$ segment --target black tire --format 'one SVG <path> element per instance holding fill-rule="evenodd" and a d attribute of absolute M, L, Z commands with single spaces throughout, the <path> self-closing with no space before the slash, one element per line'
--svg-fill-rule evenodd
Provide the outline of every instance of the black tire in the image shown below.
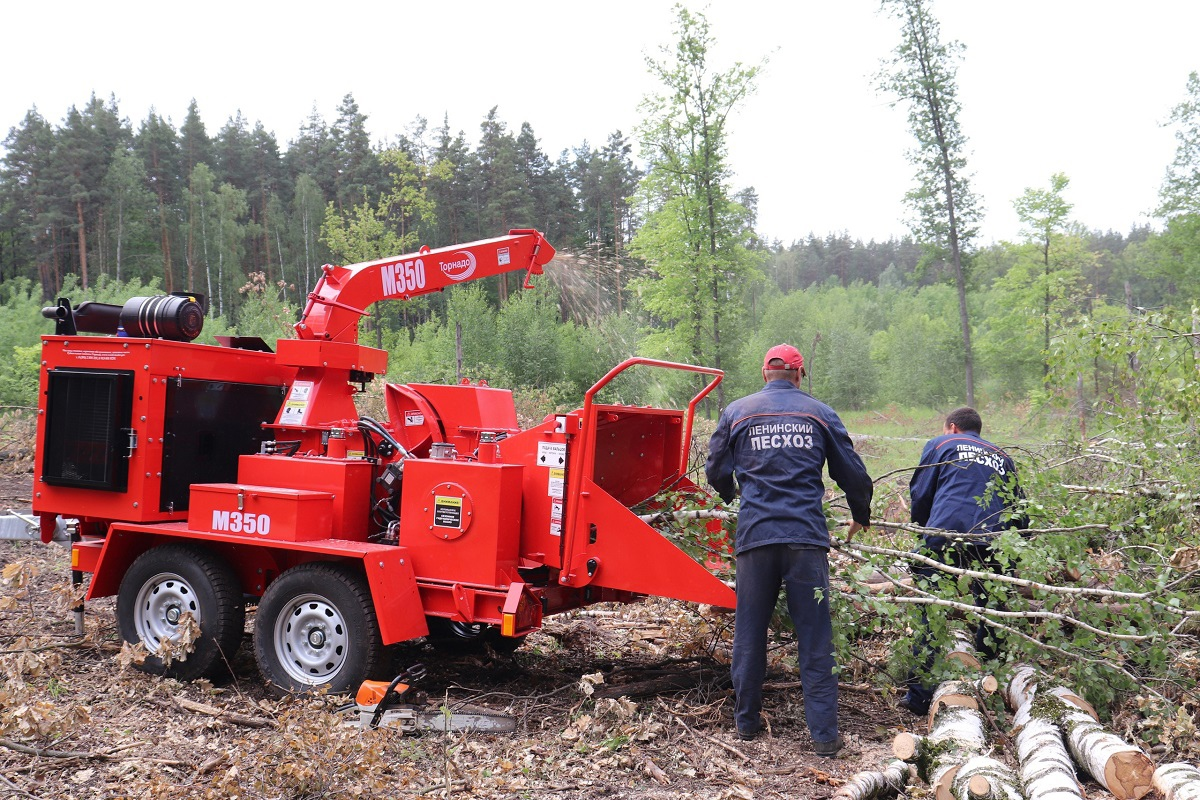
<path fill-rule="evenodd" d="M 524 637 L 506 637 L 501 635 L 498 627 L 477 623 L 468 623 L 449 620 L 445 618 L 429 616 L 427 622 L 430 631 L 427 641 L 438 651 L 450 654 L 483 654 L 490 648 L 499 655 L 507 655 L 516 651 L 524 642 Z"/>
<path fill-rule="evenodd" d="M 334 694 L 354 693 L 364 680 L 383 677 L 382 673 L 387 664 L 374 606 L 367 583 L 361 574 L 345 566 L 328 563 L 306 563 L 289 569 L 267 586 L 258 608 L 254 634 L 255 657 L 263 677 L 276 694 L 305 692 L 323 688 Z"/>
<path fill-rule="evenodd" d="M 167 544 L 150 549 L 136 558 L 124 575 L 118 591 L 117 618 L 122 639 L 131 644 L 142 643 L 150 654 L 138 668 L 145 672 L 186 680 L 221 674 L 227 670 L 241 642 L 245 624 L 245 606 L 238 577 L 225 561 L 207 549 L 194 544 Z M 172 658 L 169 666 L 156 654 L 162 641 L 176 639 L 180 633 L 178 623 L 183 612 L 190 612 L 202 631 L 185 660 Z"/>

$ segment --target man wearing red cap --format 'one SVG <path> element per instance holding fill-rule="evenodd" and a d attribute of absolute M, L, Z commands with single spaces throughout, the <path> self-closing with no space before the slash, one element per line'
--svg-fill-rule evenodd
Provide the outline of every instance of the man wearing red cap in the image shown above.
<path fill-rule="evenodd" d="M 873 484 L 840 418 L 831 408 L 800 389 L 800 379 L 806 374 L 802 354 L 792 345 L 781 344 L 767 350 L 763 365 L 764 389 L 729 404 L 722 414 L 710 443 L 706 470 L 708 480 L 727 504 L 740 494 L 735 549 L 737 572 L 737 600 L 731 674 L 736 697 L 734 716 L 739 738 L 751 740 L 763 729 L 761 711 L 768 628 L 781 586 L 786 588 L 788 609 L 795 628 L 806 718 L 817 756 L 835 757 L 843 745 L 837 726 L 837 684 L 829 600 L 828 555 L 830 539 L 823 507 L 824 495 L 823 470 L 827 463 L 830 477 L 845 492 L 852 518 L 848 537 L 868 526 Z"/>

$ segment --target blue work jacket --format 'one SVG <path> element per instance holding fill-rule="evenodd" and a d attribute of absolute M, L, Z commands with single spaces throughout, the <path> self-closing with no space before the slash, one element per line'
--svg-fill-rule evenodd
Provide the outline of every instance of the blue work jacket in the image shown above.
<path fill-rule="evenodd" d="M 1021 497 L 1014 462 L 1003 450 L 974 433 L 961 432 L 937 436 L 925 445 L 919 465 L 910 482 L 911 520 L 918 525 L 963 533 L 986 533 L 1012 527 L 1023 529 L 1029 524 L 1022 515 L 1005 523 L 1002 518 L 1007 507 L 1005 487 L 1011 485 L 1015 497 Z M 932 549 L 945 546 L 946 536 L 925 535 L 925 544 Z"/>
<path fill-rule="evenodd" d="M 829 548 L 829 534 L 822 506 L 825 492 L 823 469 L 827 462 L 829 475 L 845 493 L 854 520 L 868 526 L 873 484 L 838 415 L 828 406 L 784 380 L 772 380 L 758 392 L 732 402 L 721 415 L 710 442 L 706 471 L 708 481 L 727 503 L 742 493 L 738 515 L 735 553 L 770 544 L 784 543 Z"/>

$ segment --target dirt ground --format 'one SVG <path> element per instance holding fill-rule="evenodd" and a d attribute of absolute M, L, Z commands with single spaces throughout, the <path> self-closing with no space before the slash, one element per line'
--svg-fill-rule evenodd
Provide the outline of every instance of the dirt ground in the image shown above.
<path fill-rule="evenodd" d="M 896 708 L 890 689 L 850 685 L 841 694 L 840 721 L 848 746 L 836 760 L 816 758 L 803 720 L 802 696 L 787 662 L 793 645 L 779 643 L 765 694 L 769 734 L 749 743 L 733 736 L 727 662 L 730 617 L 678 602 L 654 600 L 631 606 L 601 606 L 553 618 L 515 654 L 446 655 L 421 642 L 395 647 L 396 670 L 422 662 L 429 672 L 420 685 L 432 709 L 467 702 L 516 716 L 516 733 L 495 735 L 464 733 L 404 735 L 388 730 L 359 731 L 335 711 L 345 697 L 273 698 L 263 689 L 247 636 L 225 681 L 183 683 L 138 672 L 121 646 L 110 598 L 88 602 L 84 637 L 75 637 L 68 582 L 69 556 L 65 546 L 3 541 L 0 545 L 0 711 L 0 797 L 75 798 L 337 798 L 364 797 L 592 798 L 826 798 L 857 771 L 881 769 L 891 757 L 891 742 L 899 730 L 922 730 L 917 719 Z M 0 509 L 29 507 L 30 474 L 0 474 Z M 928 796 L 929 790 L 915 778 L 908 796 Z M 664 680 L 682 688 L 661 689 Z"/>

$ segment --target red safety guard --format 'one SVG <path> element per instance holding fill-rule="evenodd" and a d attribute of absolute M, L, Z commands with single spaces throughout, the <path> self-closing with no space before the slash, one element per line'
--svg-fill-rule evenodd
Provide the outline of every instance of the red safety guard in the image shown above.
<path fill-rule="evenodd" d="M 659 490 L 668 488 L 685 475 L 695 406 L 718 385 L 724 373 L 716 369 L 634 357 L 615 367 L 588 391 L 578 421 L 581 436 L 570 457 L 564 520 L 561 584 L 576 587 L 589 585 L 730 607 L 736 603 L 732 590 L 684 552 L 640 519 L 627 506 L 648 498 L 634 496 L 632 492 L 645 493 L 648 481 L 612 481 L 613 486 L 603 486 L 598 471 L 608 458 L 599 458 L 596 444 L 602 428 L 608 433 L 604 449 L 611 450 L 632 433 L 660 425 L 665 432 L 675 425 L 675 433 L 661 437 L 668 449 L 659 462 L 651 451 L 638 454 L 656 474 Z M 595 394 L 620 373 L 636 364 L 711 375 L 713 379 L 690 401 L 686 412 L 595 404 Z M 618 485 L 631 488 L 620 499 L 612 495 Z"/>

